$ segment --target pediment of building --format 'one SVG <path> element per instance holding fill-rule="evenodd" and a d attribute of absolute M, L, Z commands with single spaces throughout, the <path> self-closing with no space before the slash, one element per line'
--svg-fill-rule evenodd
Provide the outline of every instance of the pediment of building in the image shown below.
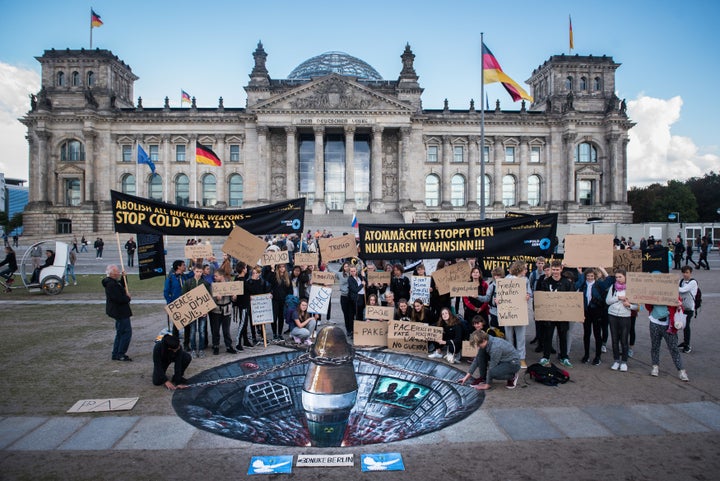
<path fill-rule="evenodd" d="M 371 113 L 386 112 L 412 114 L 412 110 L 410 106 L 391 97 L 377 92 L 372 89 L 349 78 L 336 74 L 329 75 L 309 82 L 296 88 L 260 102 L 256 105 L 255 110 L 260 113 L 274 113 L 296 111 L 340 112 L 344 111 L 356 113 L 360 112 Z"/>
<path fill-rule="evenodd" d="M 593 176 L 597 176 L 601 175 L 602 171 L 600 166 L 596 164 L 586 164 L 581 167 L 576 168 L 576 174 L 581 175 Z"/>
<path fill-rule="evenodd" d="M 76 164 L 72 163 L 63 163 L 59 163 L 55 173 L 60 176 L 80 176 L 84 175 L 84 170 Z"/>

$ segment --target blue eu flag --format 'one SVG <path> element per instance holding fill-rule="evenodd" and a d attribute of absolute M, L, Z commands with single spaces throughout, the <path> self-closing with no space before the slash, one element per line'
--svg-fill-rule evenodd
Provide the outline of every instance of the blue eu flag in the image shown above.
<path fill-rule="evenodd" d="M 155 173 L 155 166 L 149 156 L 144 150 L 141 145 L 138 144 L 138 161 L 137 159 L 138 164 L 147 164 L 151 169 L 153 176 Z"/>

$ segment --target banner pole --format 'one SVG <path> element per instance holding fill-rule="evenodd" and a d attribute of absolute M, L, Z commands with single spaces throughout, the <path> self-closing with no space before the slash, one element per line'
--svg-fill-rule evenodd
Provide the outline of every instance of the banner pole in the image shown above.
<path fill-rule="evenodd" d="M 120 233 L 116 232 L 116 238 L 119 255 L 120 265 L 123 278 L 125 286 L 126 293 L 129 295 L 129 290 L 128 286 L 127 277 L 125 273 L 125 269 L 124 269 L 122 253 L 120 243 L 119 234 Z"/>

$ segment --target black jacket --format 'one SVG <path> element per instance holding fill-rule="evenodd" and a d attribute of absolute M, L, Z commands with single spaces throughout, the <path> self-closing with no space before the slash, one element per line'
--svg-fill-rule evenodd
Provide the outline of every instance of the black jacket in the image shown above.
<path fill-rule="evenodd" d="M 1 262 L 0 263 L 0 267 L 7 265 L 10 270 L 10 272 L 13 272 L 17 270 L 16 254 L 13 252 L 11 252 L 6 255 L 5 259 Z"/>
<path fill-rule="evenodd" d="M 110 318 L 119 319 L 128 318 L 132 316 L 132 312 L 130 306 L 130 299 L 125 290 L 122 280 L 118 281 L 110 277 L 107 277 L 102 280 L 102 284 L 105 289 L 106 297 L 106 313 Z"/>

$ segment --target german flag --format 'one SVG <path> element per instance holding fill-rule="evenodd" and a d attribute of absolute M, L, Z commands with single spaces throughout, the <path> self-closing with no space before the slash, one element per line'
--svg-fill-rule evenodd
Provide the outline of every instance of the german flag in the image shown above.
<path fill-rule="evenodd" d="M 221 161 L 219 158 L 209 147 L 196 143 L 196 162 L 202 164 L 217 166 L 221 166 Z"/>
<path fill-rule="evenodd" d="M 99 15 L 91 9 L 91 28 L 94 27 L 99 27 L 103 25 L 100 15 Z"/>
<path fill-rule="evenodd" d="M 482 56 L 484 80 L 484 84 L 500 82 L 515 102 L 524 98 L 532 103 L 533 97 L 523 90 L 514 80 L 504 73 L 496 58 L 483 42 L 482 47 Z"/>

